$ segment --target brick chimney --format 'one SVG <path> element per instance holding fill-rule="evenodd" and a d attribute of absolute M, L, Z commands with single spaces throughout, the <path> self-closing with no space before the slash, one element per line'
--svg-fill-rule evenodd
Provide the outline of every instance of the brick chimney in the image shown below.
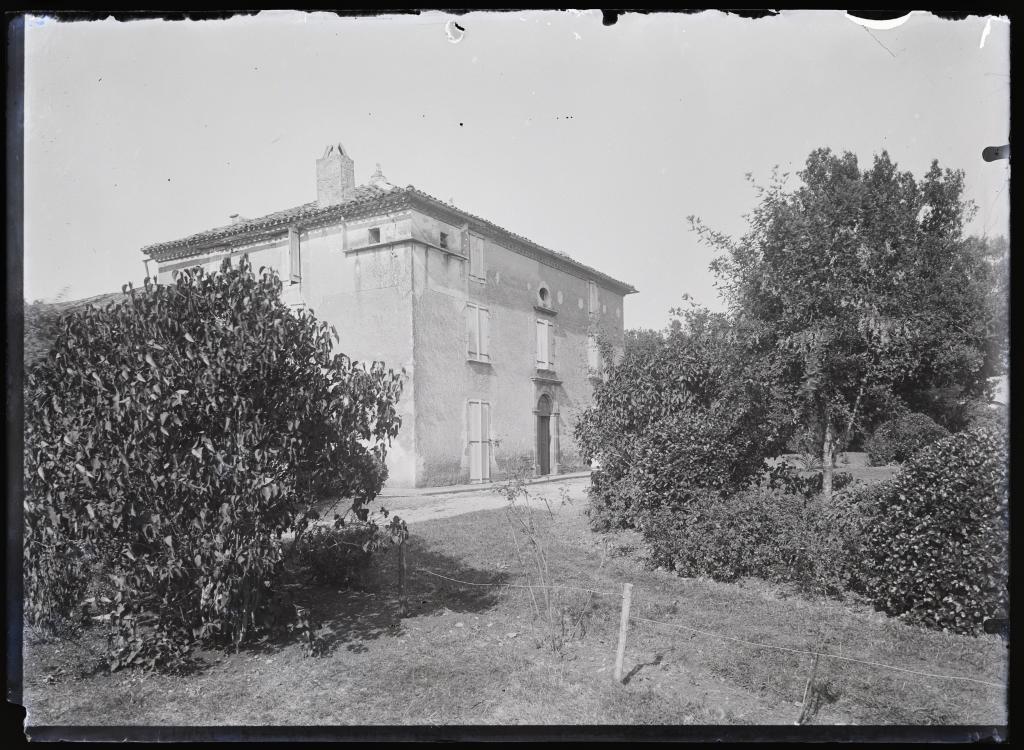
<path fill-rule="evenodd" d="M 345 151 L 342 145 L 338 143 L 327 147 L 322 157 L 317 160 L 317 201 L 320 206 L 325 206 L 341 203 L 349 197 L 355 187 L 354 170 L 354 162 Z"/>

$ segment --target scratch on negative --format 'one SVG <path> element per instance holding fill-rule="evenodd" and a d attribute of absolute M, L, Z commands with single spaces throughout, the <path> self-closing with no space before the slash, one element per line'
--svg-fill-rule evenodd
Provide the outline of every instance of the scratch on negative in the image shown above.
<path fill-rule="evenodd" d="M 863 29 L 884 49 L 891 55 L 895 58 L 896 54 L 894 53 L 879 40 L 866 26 L 862 26 Z"/>

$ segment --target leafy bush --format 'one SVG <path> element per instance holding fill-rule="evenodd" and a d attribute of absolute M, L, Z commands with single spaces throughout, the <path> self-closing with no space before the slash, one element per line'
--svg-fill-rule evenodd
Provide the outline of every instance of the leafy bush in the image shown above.
<path fill-rule="evenodd" d="M 346 525 L 337 522 L 334 526 L 314 525 L 295 541 L 294 560 L 306 573 L 311 581 L 323 585 L 345 587 L 356 583 L 366 572 L 375 554 L 401 540 L 407 533 L 404 523 L 399 522 L 383 528 L 374 522 L 357 522 Z"/>
<path fill-rule="evenodd" d="M 732 492 L 743 486 L 761 467 L 765 457 L 773 452 L 781 440 L 779 403 L 764 384 L 772 379 L 765 374 L 772 366 L 772 358 L 744 357 L 734 339 L 734 332 L 721 315 L 692 310 L 685 317 L 685 325 L 674 326 L 663 336 L 649 334 L 637 341 L 628 340 L 623 359 L 607 368 L 606 379 L 595 388 L 595 405 L 582 415 L 574 432 L 586 458 L 598 457 L 602 466 L 592 474 L 590 512 L 592 524 L 598 529 L 641 526 L 649 513 L 662 507 L 681 508 L 702 492 Z"/>
<path fill-rule="evenodd" d="M 984 405 L 974 410 L 970 417 L 968 429 L 986 429 L 1007 439 L 1009 430 L 1009 414 L 1006 405 Z"/>
<path fill-rule="evenodd" d="M 126 299 L 101 309 L 90 307 L 65 315 L 50 355 L 27 370 L 25 390 L 24 528 L 25 611 L 32 623 L 48 623 L 78 617 L 89 593 L 98 618 L 108 618 L 115 630 L 110 655 L 112 668 L 141 661 L 151 666 L 178 666 L 196 641 L 240 644 L 288 608 L 272 590 L 283 559 L 282 534 L 303 531 L 313 516 L 310 507 L 318 492 L 332 490 L 351 498 L 357 513 L 383 486 L 385 450 L 401 423 L 395 410 L 401 380 L 377 362 L 369 370 L 332 351 L 331 330 L 306 310 L 295 314 L 280 301 L 281 281 L 270 271 L 255 276 L 246 258 L 236 268 L 226 260 L 217 275 L 194 269 L 178 274 L 175 284 L 126 290 Z"/>
<path fill-rule="evenodd" d="M 766 482 L 774 489 L 780 489 L 790 494 L 796 494 L 808 499 L 820 494 L 823 489 L 823 476 L 820 470 L 810 474 L 797 470 L 786 464 L 780 464 L 770 469 L 762 472 L 759 481 Z M 833 474 L 833 491 L 838 492 L 848 488 L 853 482 L 853 475 L 848 472 L 839 471 Z"/>
<path fill-rule="evenodd" d="M 635 484 L 623 477 L 617 477 L 603 467 L 591 471 L 591 481 L 588 491 L 588 505 L 585 511 L 590 521 L 591 527 L 597 531 L 607 531 L 631 526 L 633 507 L 638 504 Z"/>
<path fill-rule="evenodd" d="M 961 633 L 980 633 L 986 617 L 1005 617 L 1008 603 L 1008 451 L 1004 437 L 983 429 L 958 434 L 928 446 L 906 463 L 897 476 L 860 492 L 859 502 L 871 519 L 859 557 L 864 591 L 878 608 L 911 622 Z"/>
<path fill-rule="evenodd" d="M 682 513 L 663 509 L 652 514 L 651 521 L 644 529 L 644 535 L 650 546 L 652 563 L 674 570 L 684 576 L 703 576 L 726 582 L 746 577 L 756 577 L 779 583 L 791 583 L 806 591 L 841 595 L 848 587 L 855 572 L 850 561 L 861 527 L 861 516 L 843 495 L 835 495 L 827 505 L 819 497 L 807 498 L 765 482 L 724 498 L 710 493 L 697 498 Z"/>
<path fill-rule="evenodd" d="M 877 428 L 867 443 L 869 463 L 874 466 L 905 462 L 915 453 L 922 448 L 949 435 L 949 432 L 926 415 L 918 413 L 913 413 L 885 422 Z"/>

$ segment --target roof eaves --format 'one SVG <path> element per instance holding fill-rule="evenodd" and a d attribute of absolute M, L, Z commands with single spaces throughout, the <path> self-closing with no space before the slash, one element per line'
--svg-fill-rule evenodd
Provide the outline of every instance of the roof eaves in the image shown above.
<path fill-rule="evenodd" d="M 409 184 L 405 189 L 414 195 L 440 205 L 449 210 L 473 220 L 496 232 L 504 235 L 543 254 L 556 258 L 614 285 L 622 290 L 623 294 L 631 294 L 638 292 L 631 284 L 619 280 L 578 261 L 566 254 L 540 245 L 526 237 L 506 229 L 492 222 L 424 192 Z"/>
<path fill-rule="evenodd" d="M 361 208 L 403 197 L 406 191 L 400 188 L 385 191 L 381 191 L 364 186 L 359 186 L 366 189 L 365 194 L 343 203 L 325 206 L 312 202 L 227 226 L 211 229 L 179 239 L 145 246 L 139 251 L 150 257 L 176 250 L 193 250 L 180 258 L 198 254 L 221 241 L 290 225 L 296 222 L 333 216 L 345 217 L 346 213 L 354 212 Z"/>
<path fill-rule="evenodd" d="M 140 251 L 150 257 L 168 254 L 176 250 L 175 258 L 201 254 L 219 242 L 292 224 L 298 221 L 326 218 L 336 214 L 340 218 L 361 208 L 392 199 L 406 199 L 410 196 L 417 197 L 485 227 L 491 231 L 542 254 L 566 263 L 617 288 L 624 294 L 638 293 L 635 287 L 578 261 L 566 254 L 543 246 L 525 237 L 418 189 L 412 185 L 380 192 L 372 192 L 341 204 L 322 206 L 312 202 L 227 226 L 212 229 L 175 240 L 143 246 Z M 369 190 L 371 186 L 359 186 Z"/>

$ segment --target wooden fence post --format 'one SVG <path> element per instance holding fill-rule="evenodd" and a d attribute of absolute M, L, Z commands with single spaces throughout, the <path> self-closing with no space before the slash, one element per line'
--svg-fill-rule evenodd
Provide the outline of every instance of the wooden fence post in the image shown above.
<path fill-rule="evenodd" d="M 631 603 L 632 587 L 632 583 L 625 583 L 623 586 L 622 605 L 620 621 L 620 627 L 614 674 L 615 681 L 618 683 L 622 681 L 622 671 Z"/>
<path fill-rule="evenodd" d="M 795 724 L 802 725 L 808 718 L 810 714 L 809 709 L 810 703 L 808 697 L 811 696 L 811 703 L 814 699 L 814 695 L 810 692 L 815 678 L 819 663 L 820 654 L 815 653 L 812 669 L 806 683 L 801 706 L 801 712 Z"/>
<path fill-rule="evenodd" d="M 406 559 L 406 541 L 404 538 L 400 543 L 398 549 L 398 564 L 399 586 L 399 617 L 404 619 L 407 615 L 406 576 L 407 572 Z"/>

